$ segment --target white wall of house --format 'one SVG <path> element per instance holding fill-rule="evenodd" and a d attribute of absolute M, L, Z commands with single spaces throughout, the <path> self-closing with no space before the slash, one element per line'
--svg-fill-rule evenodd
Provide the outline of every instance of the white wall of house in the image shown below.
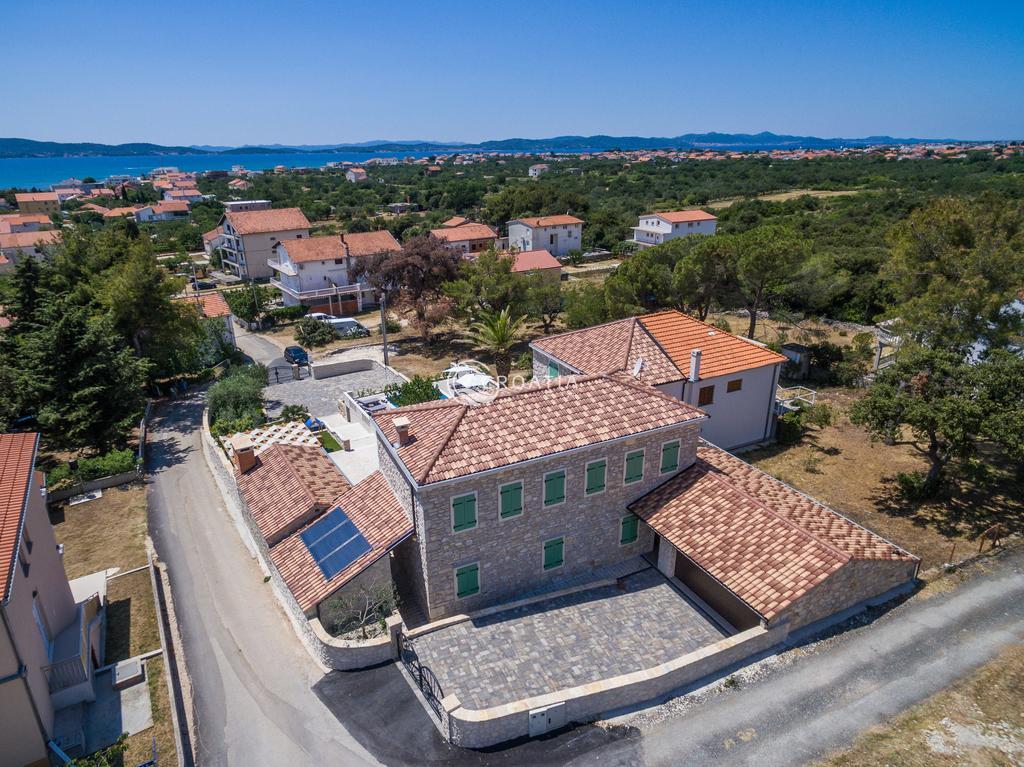
<path fill-rule="evenodd" d="M 511 222 L 509 226 L 508 244 L 510 248 L 517 248 L 524 251 L 539 249 L 546 249 L 555 257 L 566 256 L 572 250 L 582 248 L 582 224 L 570 224 L 542 227 L 532 227 L 520 222 Z"/>
<path fill-rule="evenodd" d="M 297 292 L 303 292 L 329 289 L 335 286 L 343 287 L 351 284 L 349 267 L 345 258 L 320 261 L 307 261 L 299 263 L 292 262 L 287 253 L 287 243 L 277 247 L 276 251 L 282 270 L 273 275 L 281 284 Z M 297 305 L 303 302 L 300 299 L 282 291 L 283 302 L 287 305 Z M 316 303 L 326 303 L 325 297 Z"/>
<path fill-rule="evenodd" d="M 262 279 L 272 276 L 272 271 L 266 262 L 274 256 L 273 248 L 278 242 L 310 235 L 308 229 L 238 235 L 231 226 L 229 221 L 225 219 L 224 226 L 225 243 L 222 247 L 225 268 L 245 278 Z"/>
<path fill-rule="evenodd" d="M 717 229 L 717 220 L 712 220 L 691 222 L 671 223 L 657 216 L 642 216 L 639 220 L 639 225 L 633 228 L 635 241 L 645 244 L 656 245 L 678 237 L 699 234 L 714 235 Z"/>

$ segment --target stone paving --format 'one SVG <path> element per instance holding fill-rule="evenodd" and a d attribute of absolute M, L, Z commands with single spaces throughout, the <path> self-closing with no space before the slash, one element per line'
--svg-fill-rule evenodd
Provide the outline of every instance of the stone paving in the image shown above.
<path fill-rule="evenodd" d="M 613 585 L 561 596 L 447 627 L 411 640 L 419 659 L 436 674 L 445 694 L 456 693 L 465 708 L 481 709 L 649 668 L 722 639 L 726 635 L 668 583 L 656 569 L 649 568 L 622 580 L 623 588 Z"/>
<path fill-rule="evenodd" d="M 308 377 L 298 381 L 286 380 L 282 371 L 282 382 L 276 383 L 272 372 L 270 378 L 270 385 L 264 390 L 267 411 L 271 418 L 276 417 L 287 404 L 301 404 L 306 406 L 312 416 L 319 417 L 339 412 L 338 403 L 345 391 L 378 390 L 392 383 L 402 383 L 403 379 L 398 374 L 380 365 L 375 365 L 372 369 L 345 374 L 319 380 Z"/>

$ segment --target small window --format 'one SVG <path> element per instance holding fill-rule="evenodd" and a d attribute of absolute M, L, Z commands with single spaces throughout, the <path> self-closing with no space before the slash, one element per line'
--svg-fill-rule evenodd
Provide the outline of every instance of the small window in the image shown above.
<path fill-rule="evenodd" d="M 739 391 L 742 389 L 742 379 L 735 379 L 727 382 L 727 393 L 731 393 Z"/>
<path fill-rule="evenodd" d="M 503 519 L 517 516 L 521 514 L 523 510 L 522 492 L 523 488 L 523 482 L 515 482 L 501 486 L 499 490 L 499 495 L 500 517 Z"/>
<path fill-rule="evenodd" d="M 662 446 L 660 470 L 662 474 L 675 471 L 678 467 L 679 459 L 680 442 L 678 440 L 666 443 Z"/>
<path fill-rule="evenodd" d="M 637 516 L 633 514 L 628 514 L 622 518 L 620 526 L 620 545 L 626 545 L 635 542 L 638 538 L 638 526 L 639 520 Z"/>
<path fill-rule="evenodd" d="M 714 398 L 714 385 L 701 387 L 699 391 L 698 406 L 705 406 L 713 404 Z"/>
<path fill-rule="evenodd" d="M 479 583 L 479 567 L 478 562 L 460 567 L 455 569 L 456 593 L 458 598 L 463 598 L 477 594 L 480 590 Z"/>
<path fill-rule="evenodd" d="M 600 493 L 604 491 L 606 486 L 606 460 L 602 459 L 601 460 L 593 461 L 586 465 L 586 474 L 585 495 L 592 495 Z"/>
<path fill-rule="evenodd" d="M 544 480 L 544 506 L 552 506 L 564 502 L 565 498 L 565 470 L 558 470 L 545 475 Z"/>
<path fill-rule="evenodd" d="M 558 538 L 546 541 L 543 545 L 543 568 L 545 571 L 559 568 L 564 564 L 564 536 Z"/>
<path fill-rule="evenodd" d="M 559 368 L 557 364 L 550 361 L 547 366 L 547 372 L 548 378 L 556 378 L 560 376 Z"/>
<path fill-rule="evenodd" d="M 452 498 L 453 532 L 459 532 L 476 527 L 476 493 L 464 495 Z"/>
<path fill-rule="evenodd" d="M 634 451 L 626 454 L 625 465 L 624 483 L 629 484 L 634 483 L 643 479 L 644 450 Z"/>

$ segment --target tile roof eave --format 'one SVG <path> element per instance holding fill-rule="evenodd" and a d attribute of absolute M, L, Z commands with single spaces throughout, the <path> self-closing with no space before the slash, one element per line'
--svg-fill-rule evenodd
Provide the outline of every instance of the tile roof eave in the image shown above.
<path fill-rule="evenodd" d="M 29 463 L 29 473 L 23 498 L 17 533 L 14 543 L 14 550 L 5 580 L 5 589 L 0 604 L 8 604 L 11 594 L 16 566 L 24 533 L 24 527 L 26 512 L 32 487 L 32 480 L 35 469 L 35 463 L 39 445 L 40 435 L 35 433 L 31 459 Z"/>

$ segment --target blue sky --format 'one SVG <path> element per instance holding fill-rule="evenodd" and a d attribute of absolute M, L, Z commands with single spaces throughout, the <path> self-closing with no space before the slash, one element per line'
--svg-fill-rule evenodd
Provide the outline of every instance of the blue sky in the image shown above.
<path fill-rule="evenodd" d="M 616 2 L 382 2 L 223 0 L 165 3 L 4 0 L 0 21 L 7 70 L 0 83 L 0 135 L 64 141 L 152 141 L 165 144 L 322 143 L 379 139 L 474 140 L 580 134 L 671 136 L 689 132 L 773 132 L 848 137 L 881 134 L 922 137 L 1024 138 L 1024 3 L 982 4 L 943 2 Z"/>

